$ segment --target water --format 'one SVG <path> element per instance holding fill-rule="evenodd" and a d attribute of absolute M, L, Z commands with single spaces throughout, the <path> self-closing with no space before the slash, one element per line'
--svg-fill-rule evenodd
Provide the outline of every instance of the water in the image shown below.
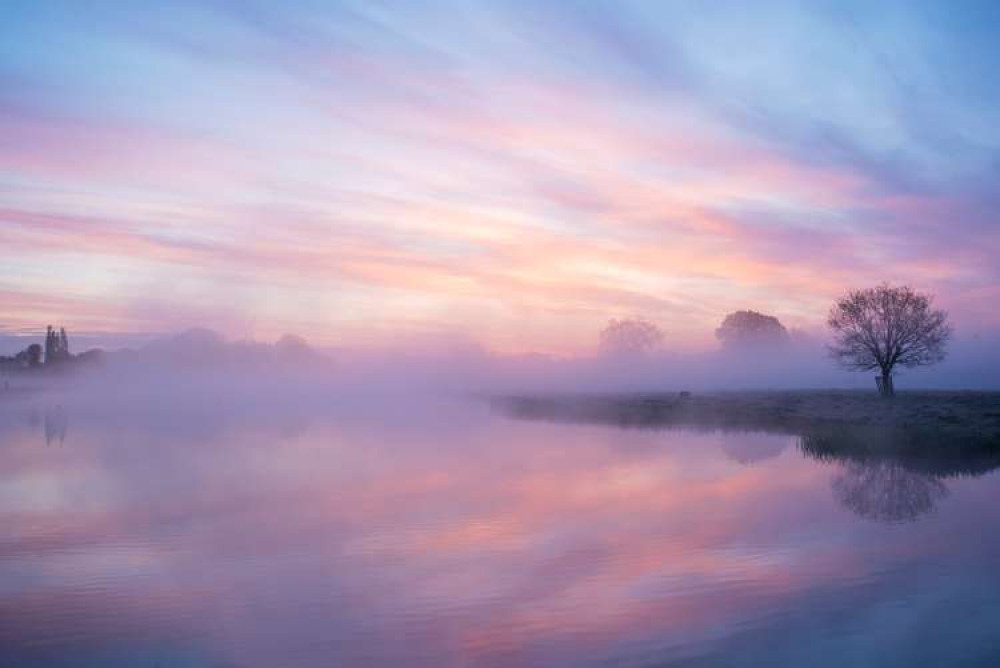
<path fill-rule="evenodd" d="M 1000 477 L 986 470 L 964 476 L 912 470 L 895 461 L 819 459 L 805 455 L 795 435 L 678 430 L 655 431 L 516 420 L 475 405 L 372 406 L 333 412 L 193 409 L 95 410 L 34 404 L 5 411 L 0 422 L 0 665 L 21 667 L 384 666 L 865 666 L 997 665 L 1000 660 Z"/>

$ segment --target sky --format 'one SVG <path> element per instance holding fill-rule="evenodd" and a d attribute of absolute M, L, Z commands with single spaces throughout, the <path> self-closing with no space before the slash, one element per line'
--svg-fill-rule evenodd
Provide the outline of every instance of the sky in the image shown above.
<path fill-rule="evenodd" d="M 381 346 L 444 338 L 509 353 L 575 354 L 592 350 L 609 318 L 642 317 L 660 326 L 670 347 L 695 350 L 714 345 L 713 331 L 728 311 L 750 308 L 774 314 L 787 326 L 820 333 L 832 301 L 845 290 L 890 281 L 931 293 L 950 312 L 958 337 L 975 338 L 1000 330 L 1000 104 L 1000 46 L 995 37 L 1000 4 L 970 2 L 263 2 L 62 2 L 5 0 L 0 23 L 0 334 L 38 333 L 51 321 L 87 337 L 123 340 L 198 326 L 265 341 L 291 331 L 324 346 Z"/>

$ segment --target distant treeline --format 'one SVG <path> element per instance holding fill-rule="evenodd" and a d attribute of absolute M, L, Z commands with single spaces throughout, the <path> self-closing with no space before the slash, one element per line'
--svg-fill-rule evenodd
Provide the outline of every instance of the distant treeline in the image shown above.
<path fill-rule="evenodd" d="M 103 352 L 96 348 L 77 355 L 71 354 L 69 340 L 65 328 L 60 327 L 58 331 L 51 326 L 47 327 L 44 344 L 32 343 L 24 349 L 12 356 L 0 356 L 0 372 L 26 372 L 47 369 L 65 368 L 78 363 L 98 360 Z"/>

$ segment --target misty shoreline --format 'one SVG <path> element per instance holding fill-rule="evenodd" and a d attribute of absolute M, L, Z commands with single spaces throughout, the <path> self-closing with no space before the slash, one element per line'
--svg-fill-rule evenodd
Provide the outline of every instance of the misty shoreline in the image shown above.
<path fill-rule="evenodd" d="M 1000 391 L 907 390 L 888 400 L 868 390 L 743 390 L 686 393 L 670 392 L 468 392 L 444 391 L 441 397 L 465 397 L 490 406 L 495 411 L 511 418 L 646 429 L 680 428 L 727 431 L 760 431 L 850 443 L 850 448 L 884 452 L 951 454 L 1000 452 Z M 76 411 L 100 411 L 117 404 L 168 412 L 190 410 L 239 414 L 265 401 L 270 414 L 286 410 L 305 413 L 337 412 L 345 406 L 366 406 L 389 419 L 391 410 L 381 403 L 390 395 L 395 401 L 403 397 L 398 392 L 387 394 L 376 389 L 305 383 L 300 379 L 268 378 L 269 382 L 246 382 L 237 388 L 214 377 L 184 376 L 161 380 L 149 386 L 115 383 L 96 392 L 96 386 L 55 381 L 0 384 L 0 409 L 45 402 L 73 405 Z M 410 399 L 406 412 L 423 410 Z"/>
<path fill-rule="evenodd" d="M 655 429 L 676 428 L 697 428 L 730 431 L 765 431 L 805 436 L 834 434 L 843 440 L 848 437 L 870 449 L 889 451 L 941 449 L 960 454 L 966 451 L 1000 450 L 1000 392 L 972 391 L 906 391 L 887 401 L 868 391 L 834 390 L 787 390 L 783 391 L 728 391 L 683 396 L 677 393 L 583 394 L 511 394 L 492 397 L 490 401 L 496 409 L 514 418 L 612 425 L 618 427 Z"/>

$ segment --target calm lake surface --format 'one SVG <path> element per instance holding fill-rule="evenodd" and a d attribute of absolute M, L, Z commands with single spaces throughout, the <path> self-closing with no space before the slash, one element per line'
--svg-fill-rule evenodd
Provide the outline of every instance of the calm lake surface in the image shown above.
<path fill-rule="evenodd" d="M 1000 475 L 934 475 L 890 461 L 821 461 L 804 455 L 795 435 L 684 430 L 659 431 L 515 420 L 473 403 L 447 402 L 400 406 L 359 405 L 333 411 L 187 408 L 101 409 L 33 401 L 4 408 L 0 417 L 0 665 L 17 667 L 542 666 L 911 666 L 1000 665 Z"/>

